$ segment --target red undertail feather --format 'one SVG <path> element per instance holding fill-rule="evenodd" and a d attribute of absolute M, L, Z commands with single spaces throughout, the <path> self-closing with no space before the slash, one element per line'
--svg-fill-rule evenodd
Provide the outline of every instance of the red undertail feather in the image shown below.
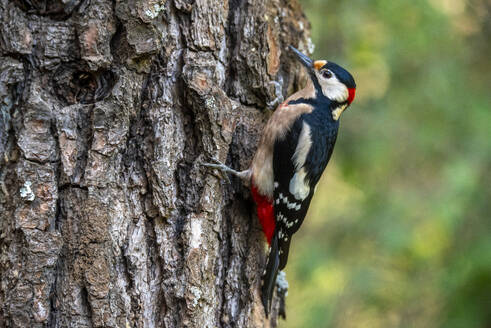
<path fill-rule="evenodd" d="M 275 228 L 275 222 L 273 205 L 273 201 L 266 196 L 261 195 L 256 188 L 252 182 L 251 192 L 257 207 L 257 214 L 268 243 L 271 244 L 271 240 L 273 236 Z"/>

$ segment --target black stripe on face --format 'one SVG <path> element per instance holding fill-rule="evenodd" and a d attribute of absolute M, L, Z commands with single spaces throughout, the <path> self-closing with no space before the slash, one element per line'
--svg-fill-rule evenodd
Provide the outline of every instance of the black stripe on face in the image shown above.
<path fill-rule="evenodd" d="M 310 72 L 309 73 L 310 77 L 313 83 L 316 95 L 316 98 L 323 97 L 324 97 L 320 83 L 318 80 L 317 75 L 316 75 L 314 70 Z"/>
<path fill-rule="evenodd" d="M 326 66 L 325 64 L 323 68 L 324 69 L 325 68 L 331 70 L 336 76 L 340 82 L 344 84 L 347 88 L 356 88 L 356 84 L 353 77 L 347 70 L 333 62 L 327 62 Z"/>

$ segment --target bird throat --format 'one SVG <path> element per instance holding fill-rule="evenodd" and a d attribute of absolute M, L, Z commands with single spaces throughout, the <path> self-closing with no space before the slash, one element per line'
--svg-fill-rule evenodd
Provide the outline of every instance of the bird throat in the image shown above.
<path fill-rule="evenodd" d="M 341 104 L 341 105 L 337 107 L 333 110 L 332 111 L 332 116 L 335 121 L 337 121 L 341 115 L 347 107 L 349 105 L 345 104 Z"/>

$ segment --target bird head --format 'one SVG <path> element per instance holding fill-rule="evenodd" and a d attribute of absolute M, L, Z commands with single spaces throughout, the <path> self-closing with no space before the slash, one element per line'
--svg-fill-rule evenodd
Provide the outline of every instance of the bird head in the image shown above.
<path fill-rule="evenodd" d="M 309 74 L 309 76 L 315 88 L 316 95 L 320 93 L 328 99 L 346 107 L 350 105 L 355 96 L 356 86 L 354 79 L 348 71 L 335 63 L 324 60 L 318 60 L 314 61 L 304 54 L 302 53 L 292 46 L 289 46 L 296 56 L 296 57 L 306 68 Z"/>

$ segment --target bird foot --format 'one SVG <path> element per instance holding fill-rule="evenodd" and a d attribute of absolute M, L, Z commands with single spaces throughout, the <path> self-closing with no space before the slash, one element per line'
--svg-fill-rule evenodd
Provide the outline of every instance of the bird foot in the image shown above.
<path fill-rule="evenodd" d="M 238 173 L 238 172 L 230 168 L 215 158 L 211 158 L 211 161 L 215 162 L 213 163 L 202 163 L 203 166 L 220 170 L 225 172 L 235 174 L 233 173 Z"/>
<path fill-rule="evenodd" d="M 243 182 L 244 184 L 248 185 L 250 178 L 250 170 L 238 171 L 235 170 L 227 166 L 221 162 L 217 159 L 212 157 L 211 161 L 215 163 L 202 163 L 200 164 L 204 166 L 213 169 L 218 169 L 230 184 L 230 181 L 225 173 L 229 173 L 240 178 Z"/>
<path fill-rule="evenodd" d="M 223 179 L 225 179 L 230 185 L 230 181 L 226 173 L 230 171 L 235 171 L 231 169 L 217 159 L 213 157 L 212 156 L 211 161 L 215 163 L 201 163 L 201 165 L 206 167 L 208 168 L 215 169 L 219 170 Z"/>

